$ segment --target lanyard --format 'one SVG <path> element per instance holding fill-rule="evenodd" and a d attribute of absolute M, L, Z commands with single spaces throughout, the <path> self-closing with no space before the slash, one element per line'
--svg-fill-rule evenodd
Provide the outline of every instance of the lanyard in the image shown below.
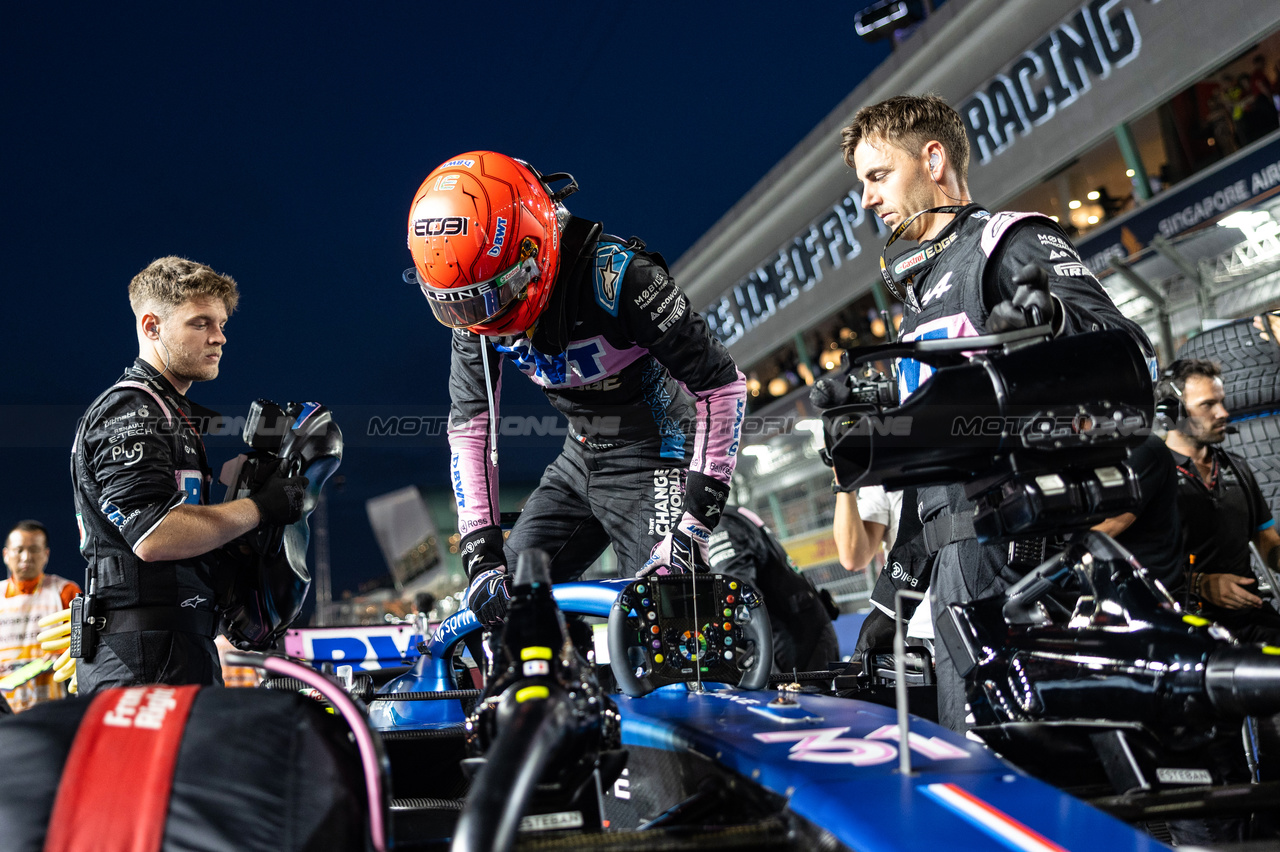
<path fill-rule="evenodd" d="M 976 204 L 950 205 L 925 209 L 911 215 L 894 228 L 880 255 L 880 272 L 885 285 L 894 296 L 919 312 L 920 306 L 910 286 L 915 276 L 931 267 L 941 254 L 956 241 L 958 234 L 955 228 L 961 220 L 961 213 L 982 209 Z M 896 242 L 917 218 L 927 213 L 944 213 L 955 214 L 956 218 L 945 227 L 942 235 L 921 245 L 918 249 L 895 258 L 891 265 L 885 257 L 891 245 Z"/>

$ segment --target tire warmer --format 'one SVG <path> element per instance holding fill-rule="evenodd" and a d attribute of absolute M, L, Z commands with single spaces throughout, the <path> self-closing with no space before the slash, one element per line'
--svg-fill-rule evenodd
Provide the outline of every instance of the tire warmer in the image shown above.
<path fill-rule="evenodd" d="M 200 687 L 157 685 L 108 690 L 94 698 L 79 727 L 65 765 L 54 805 L 44 852 L 73 852 L 90 849 L 102 852 L 159 852 L 164 836 L 177 757 L 190 710 Z"/>

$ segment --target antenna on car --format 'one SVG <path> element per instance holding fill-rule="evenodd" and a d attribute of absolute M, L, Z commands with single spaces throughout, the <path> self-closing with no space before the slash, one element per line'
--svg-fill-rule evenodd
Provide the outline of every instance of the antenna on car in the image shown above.
<path fill-rule="evenodd" d="M 895 628 L 894 643 L 895 693 L 899 733 L 899 770 L 902 775 L 910 775 L 911 769 L 909 714 L 905 662 L 906 644 L 904 632 L 903 605 L 905 599 L 925 600 L 925 593 L 901 589 L 895 593 Z"/>

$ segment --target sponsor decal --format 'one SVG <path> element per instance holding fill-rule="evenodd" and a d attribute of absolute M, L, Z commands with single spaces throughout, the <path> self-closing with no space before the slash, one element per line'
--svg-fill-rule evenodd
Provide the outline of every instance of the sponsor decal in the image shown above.
<path fill-rule="evenodd" d="M 666 332 L 685 314 L 687 306 L 687 301 L 681 296 L 668 317 L 658 323 L 658 329 L 662 332 Z"/>
<path fill-rule="evenodd" d="M 1089 269 L 1081 263 L 1065 263 L 1054 265 L 1053 269 L 1055 273 L 1065 276 L 1093 277 Z"/>
<path fill-rule="evenodd" d="M 451 480 L 455 494 L 456 504 L 459 508 L 466 508 L 466 498 L 462 474 L 460 466 L 460 458 L 459 454 L 455 453 L 451 455 Z"/>
<path fill-rule="evenodd" d="M 99 507 L 108 520 L 121 529 L 139 515 L 141 510 L 135 510 L 126 516 L 116 505 L 106 500 L 104 500 Z"/>
<path fill-rule="evenodd" d="M 139 441 L 128 447 L 121 445 L 110 447 L 110 458 L 112 463 L 116 462 L 123 461 L 123 466 L 131 466 L 136 464 L 142 460 L 144 452 L 144 447 L 143 443 Z"/>
<path fill-rule="evenodd" d="M 913 588 L 917 586 L 920 579 L 912 575 L 904 568 L 900 562 L 894 561 L 891 566 L 891 578 L 896 581 L 904 582 Z"/>
<path fill-rule="evenodd" d="M 949 291 L 953 286 L 950 282 L 953 273 L 949 270 L 941 279 L 928 290 L 921 300 L 921 308 L 926 306 L 935 299 Z"/>
<path fill-rule="evenodd" d="M 681 469 L 656 469 L 653 474 L 654 515 L 649 519 L 648 530 L 650 535 L 664 536 L 672 532 L 683 511 L 683 484 L 681 480 Z"/>
<path fill-rule="evenodd" d="M 612 316 L 617 316 L 619 285 L 634 254 L 614 243 L 602 243 L 597 246 L 593 278 L 597 302 Z"/>
<path fill-rule="evenodd" d="M 1069 243 L 1064 239 L 1054 234 L 1036 233 L 1041 244 L 1063 250 L 1068 251 L 1074 251 Z"/>
<path fill-rule="evenodd" d="M 446 168 L 460 166 L 470 169 L 474 166 L 476 160 L 470 159 L 454 159 L 444 164 L 441 168 Z"/>
<path fill-rule="evenodd" d="M 1070 252 L 1062 251 L 1056 249 L 1050 252 L 1049 260 L 1055 260 L 1070 257 L 1072 256 Z"/>
<path fill-rule="evenodd" d="M 637 307 L 642 309 L 647 307 L 662 291 L 670 279 L 660 271 L 655 271 L 654 277 L 653 281 L 642 290 L 636 297 L 633 302 Z"/>
<path fill-rule="evenodd" d="M 438 178 L 433 188 L 436 191 L 450 191 L 456 188 L 459 176 L 450 174 L 451 175 L 443 175 Z"/>
<path fill-rule="evenodd" d="M 187 496 L 183 502 L 192 505 L 200 505 L 204 478 L 201 471 L 193 470 L 178 470 L 175 474 L 178 486 Z"/>
<path fill-rule="evenodd" d="M 158 730 L 162 727 L 168 713 L 177 707 L 174 688 L 154 686 L 129 688 L 122 692 L 115 706 L 104 715 L 102 724 L 113 727 L 134 728 Z"/>
<path fill-rule="evenodd" d="M 398 666 L 413 662 L 419 655 L 418 646 L 424 638 L 416 632 L 410 624 L 358 627 L 290 629 L 286 634 L 285 643 L 286 654 L 293 657 L 318 662 L 328 661 L 351 665 L 355 671 L 377 669 L 383 666 Z M 456 619 L 456 615 L 441 624 L 442 629 Z M 469 611 L 462 611 L 474 620 Z"/>
<path fill-rule="evenodd" d="M 180 607 L 196 608 L 201 603 L 207 601 L 202 596 L 196 595 L 181 602 Z"/>
<path fill-rule="evenodd" d="M 502 250 L 505 240 L 507 229 L 507 220 L 503 217 L 498 217 L 496 225 L 496 232 L 494 238 L 494 243 L 487 253 L 490 257 L 498 257 Z"/>
<path fill-rule="evenodd" d="M 424 237 L 466 235 L 468 232 L 468 222 L 467 217 L 451 216 L 420 219 L 414 221 L 414 235 Z"/>

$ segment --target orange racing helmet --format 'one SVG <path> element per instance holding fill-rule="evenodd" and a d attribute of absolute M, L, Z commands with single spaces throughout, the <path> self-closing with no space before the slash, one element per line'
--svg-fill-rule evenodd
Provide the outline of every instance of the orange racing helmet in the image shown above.
<path fill-rule="evenodd" d="M 491 151 L 472 151 L 450 159 L 431 172 L 416 192 L 408 218 L 408 244 L 415 266 L 405 273 L 406 280 L 419 284 L 438 321 L 451 328 L 465 327 L 478 334 L 493 335 L 520 333 L 532 327 L 548 302 L 560 265 L 561 233 L 569 214 L 560 201 L 578 188 L 570 174 L 542 175 L 525 162 Z M 568 178 L 569 184 L 554 193 L 547 183 Z"/>

